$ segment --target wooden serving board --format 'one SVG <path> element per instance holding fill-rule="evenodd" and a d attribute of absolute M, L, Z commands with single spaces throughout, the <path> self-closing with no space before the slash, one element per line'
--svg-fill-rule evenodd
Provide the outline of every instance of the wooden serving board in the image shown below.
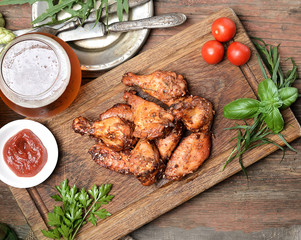
<path fill-rule="evenodd" d="M 163 214 L 241 170 L 238 161 L 233 161 L 222 171 L 223 166 L 235 142 L 228 142 L 237 133 L 233 131 L 224 131 L 225 127 L 233 126 L 235 122 L 224 118 L 223 113 L 224 105 L 235 99 L 243 97 L 255 98 L 254 90 L 263 78 L 256 57 L 256 51 L 242 25 L 232 9 L 226 8 L 210 16 L 205 20 L 190 27 L 160 44 L 155 48 L 147 51 L 119 66 L 82 87 L 81 91 L 76 101 L 66 111 L 52 119 L 43 122 L 53 133 L 57 140 L 60 152 L 58 164 L 54 172 L 49 179 L 36 187 L 28 189 L 21 189 L 11 188 L 12 192 L 35 234 L 40 239 L 45 239 L 39 230 L 47 228 L 47 213 L 52 210 L 56 202 L 49 197 L 57 192 L 53 187 L 68 177 L 70 184 L 75 184 L 79 187 L 89 188 L 94 184 L 113 183 L 112 193 L 116 198 L 105 208 L 113 214 L 104 221 L 99 221 L 97 227 L 88 224 L 83 227 L 78 236 L 79 239 L 118 239 Z M 93 145 L 94 140 L 75 134 L 71 128 L 72 119 L 81 115 L 95 120 L 100 113 L 118 102 L 122 102 L 122 97 L 125 87 L 121 82 L 122 75 L 129 71 L 140 74 L 149 74 L 158 69 L 174 71 L 185 76 L 188 82 L 191 94 L 202 96 L 212 101 L 216 114 L 212 130 L 214 135 L 211 155 L 196 173 L 191 174 L 181 181 L 175 182 L 162 180 L 158 183 L 148 187 L 143 186 L 132 176 L 122 175 L 100 167 L 91 158 L 87 151 Z M 212 22 L 219 17 L 228 17 L 235 21 L 237 28 L 237 32 L 234 40 L 242 42 L 251 48 L 252 56 L 249 62 L 241 67 L 234 66 L 225 58 L 222 62 L 216 65 L 207 65 L 201 57 L 201 48 L 206 41 L 212 40 L 211 27 Z M 300 126 L 291 111 L 287 109 L 284 113 L 286 125 L 283 134 L 289 142 L 301 136 Z M 243 160 L 246 167 L 252 164 L 276 150 L 275 145 L 265 145 L 247 153 Z M 282 145 L 277 136 L 274 140 Z"/>

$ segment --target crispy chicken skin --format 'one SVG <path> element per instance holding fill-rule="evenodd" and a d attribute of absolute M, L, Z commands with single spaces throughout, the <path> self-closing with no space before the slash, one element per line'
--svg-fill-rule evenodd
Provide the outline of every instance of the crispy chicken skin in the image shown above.
<path fill-rule="evenodd" d="M 105 119 L 101 121 L 97 121 L 93 122 L 83 117 L 74 118 L 72 127 L 75 132 L 82 134 L 86 134 L 97 138 L 102 140 L 106 145 L 114 150 L 119 151 L 123 149 L 127 149 L 132 147 L 135 144 L 136 140 L 133 136 L 133 129 L 130 124 L 129 124 L 117 116 Z"/>
<path fill-rule="evenodd" d="M 174 152 L 170 159 L 168 163 L 165 171 L 165 175 L 167 179 L 175 180 L 179 180 L 184 177 L 184 176 L 197 170 L 202 163 L 209 157 L 211 145 L 211 132 L 201 132 L 199 133 L 193 133 L 182 140 L 179 145 Z"/>
<path fill-rule="evenodd" d="M 162 160 L 166 162 L 171 156 L 173 151 L 176 147 L 180 140 L 182 136 L 183 130 L 183 125 L 181 122 L 177 122 L 175 125 L 175 126 L 167 136 L 155 140 L 155 143 L 158 149 Z"/>
<path fill-rule="evenodd" d="M 172 104 L 175 99 L 185 96 L 187 92 L 187 83 L 183 76 L 174 72 L 164 71 L 157 71 L 149 75 L 136 75 L 131 72 L 124 74 L 122 81 L 125 85 L 130 86 L 138 86 L 142 88 L 145 92 L 154 97 L 158 99 L 168 105 Z"/>
<path fill-rule="evenodd" d="M 104 143 L 100 142 L 90 148 L 89 153 L 91 154 L 92 158 L 95 162 L 101 166 L 120 173 L 126 174 L 130 174 L 130 150 L 125 150 L 117 152 L 108 147 L 104 144 Z"/>
<path fill-rule="evenodd" d="M 138 179 L 142 184 L 142 185 L 147 186 L 151 185 L 157 181 L 161 177 L 165 167 L 164 163 L 161 161 L 160 156 L 158 150 L 155 145 L 146 139 L 140 139 L 135 147 L 131 153 L 130 164 L 130 170 Z"/>
<path fill-rule="evenodd" d="M 118 103 L 113 106 L 113 107 L 109 109 L 104 112 L 99 116 L 100 120 L 102 120 L 115 116 L 121 117 L 120 118 L 130 122 L 134 122 L 134 117 L 133 113 L 131 109 L 131 106 L 127 104 Z"/>
<path fill-rule="evenodd" d="M 170 131 L 170 128 L 174 126 L 173 122 L 174 116 L 156 104 L 152 102 L 147 101 L 131 92 L 124 92 L 124 98 L 127 102 L 127 103 L 131 105 L 134 116 L 134 120 L 135 128 L 133 135 L 138 138 L 146 138 L 150 140 L 160 137 L 164 136 L 168 132 Z"/>
<path fill-rule="evenodd" d="M 193 96 L 191 95 L 177 100 L 177 102 L 171 105 L 171 109 L 172 113 L 175 117 L 176 120 L 181 120 L 184 124 L 188 130 L 195 132 L 200 131 L 209 131 L 211 127 L 212 122 L 214 113 L 212 103 L 207 100 L 203 98 L 198 96 Z"/>
<path fill-rule="evenodd" d="M 92 147 L 89 151 L 91 155 L 93 160 L 101 166 L 120 173 L 127 174 L 133 174 L 143 185 L 147 186 L 152 184 L 156 182 L 162 175 L 165 166 L 160 159 L 159 153 L 154 144 L 145 139 L 140 139 L 137 144 L 135 148 L 130 152 L 129 150 L 125 150 L 117 152 L 108 147 L 104 144 L 100 142 Z"/>

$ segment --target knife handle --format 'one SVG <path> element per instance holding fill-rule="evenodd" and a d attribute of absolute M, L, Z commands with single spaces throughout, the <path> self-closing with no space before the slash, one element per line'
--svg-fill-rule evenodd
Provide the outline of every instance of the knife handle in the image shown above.
<path fill-rule="evenodd" d="M 127 32 L 133 30 L 149 29 L 156 28 L 165 28 L 177 26 L 185 22 L 187 18 L 185 14 L 179 13 L 170 13 L 168 14 L 160 15 L 148 18 L 137 20 L 121 22 L 111 23 L 113 24 L 108 25 L 107 29 L 108 31 L 117 32 Z"/>

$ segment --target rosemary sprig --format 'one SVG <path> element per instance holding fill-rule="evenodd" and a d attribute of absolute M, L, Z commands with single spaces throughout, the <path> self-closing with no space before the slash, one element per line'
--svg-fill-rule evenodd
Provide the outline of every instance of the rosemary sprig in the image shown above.
<path fill-rule="evenodd" d="M 264 113 L 257 113 L 253 119 L 253 123 L 249 126 L 245 120 L 245 125 L 238 125 L 237 123 L 235 127 L 226 128 L 226 130 L 237 130 L 237 136 L 230 140 L 236 139 L 237 141 L 223 168 L 223 171 L 229 162 L 237 158 L 238 159 L 243 172 L 248 177 L 246 170 L 243 164 L 242 158 L 243 154 L 252 149 L 265 144 L 273 144 L 284 152 L 282 158 L 283 160 L 285 153 L 285 149 L 270 138 L 273 135 L 277 135 L 285 145 L 293 151 L 296 151 L 285 139 L 282 134 L 273 132 L 264 121 Z M 260 56 L 257 56 L 261 70 L 265 79 L 268 79 L 268 75 L 265 70 L 264 65 L 268 71 L 269 75 L 279 91 L 288 90 L 292 90 L 291 86 L 298 77 L 297 67 L 292 58 L 288 58 L 292 61 L 292 69 L 285 74 L 283 72 L 280 66 L 280 57 L 278 49 L 280 45 L 274 46 L 267 44 L 260 38 L 251 38 Z M 295 93 L 294 98 L 289 103 L 289 105 L 295 101 L 297 97 Z M 234 104 L 231 105 L 238 109 L 241 107 Z M 246 111 L 245 114 L 252 114 L 252 111 Z M 283 107 L 286 102 L 282 101 Z"/>
<path fill-rule="evenodd" d="M 280 44 L 276 46 L 272 46 L 271 44 L 266 44 L 262 39 L 253 37 L 252 41 L 258 52 L 271 77 L 273 78 L 271 78 L 278 88 L 279 89 L 286 87 L 290 87 L 299 76 L 298 75 L 298 71 L 297 73 L 298 68 L 295 64 L 294 60 L 292 58 L 288 58 L 287 60 L 291 60 L 292 64 L 292 69 L 290 70 L 285 74 L 282 70 L 280 66 L 280 57 L 278 49 L 280 45 Z M 259 63 L 263 74 L 266 80 L 268 77 L 258 56 Z"/>
<path fill-rule="evenodd" d="M 70 17 L 63 20 L 65 21 L 69 19 L 74 17 L 78 17 L 83 22 L 86 20 L 93 8 L 96 13 L 97 17 L 95 24 L 100 20 L 101 13 L 104 8 L 106 12 L 106 21 L 108 21 L 108 0 L 58 0 L 60 1 L 52 0 L 1 0 L 0 5 L 23 4 L 27 3 L 32 4 L 39 1 L 43 1 L 48 3 L 48 9 L 42 14 L 33 21 L 32 20 L 32 25 L 38 24 L 48 18 L 52 19 L 46 24 L 49 25 L 58 24 L 63 21 L 58 20 L 58 15 L 61 11 L 65 11 L 71 15 Z M 128 0 L 117 0 L 117 14 L 120 21 L 124 20 L 123 19 L 123 12 L 124 10 L 127 14 L 129 10 L 129 5 Z M 79 5 L 81 7 L 79 9 L 75 8 L 76 5 Z M 100 4 L 97 8 L 98 2 Z"/>

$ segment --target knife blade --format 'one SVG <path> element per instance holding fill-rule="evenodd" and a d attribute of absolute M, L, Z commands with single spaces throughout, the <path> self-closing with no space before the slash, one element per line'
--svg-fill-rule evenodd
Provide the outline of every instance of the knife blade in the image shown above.
<path fill-rule="evenodd" d="M 72 41 L 90 38 L 93 38 L 105 36 L 109 32 L 126 32 L 135 30 L 148 29 L 161 28 L 165 28 L 177 26 L 185 22 L 187 18 L 185 14 L 179 13 L 170 13 L 168 14 L 160 15 L 148 18 L 137 20 L 120 22 L 112 23 L 106 27 L 102 22 L 98 22 L 94 28 L 94 24 L 86 24 L 82 27 L 79 27 L 75 30 L 67 31 L 59 33 L 58 37 L 67 42 Z"/>

